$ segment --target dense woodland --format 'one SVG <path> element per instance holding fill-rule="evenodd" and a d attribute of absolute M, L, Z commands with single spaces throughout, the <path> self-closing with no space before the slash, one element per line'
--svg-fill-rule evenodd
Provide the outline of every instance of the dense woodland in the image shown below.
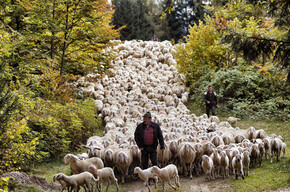
<path fill-rule="evenodd" d="M 289 121 L 290 113 L 290 68 L 289 63 L 290 31 L 290 6 L 287 0 L 269 0 L 263 1 L 247 0 L 209 1 L 181 0 L 114 0 L 111 5 L 105 0 L 95 0 L 79 1 L 67 0 L 63 1 L 51 0 L 0 0 L 0 167 L 0 174 L 14 170 L 28 169 L 30 165 L 59 158 L 67 152 L 76 150 L 102 125 L 102 121 L 98 116 L 94 101 L 81 95 L 73 82 L 86 74 L 96 73 L 100 79 L 103 74 L 109 74 L 110 64 L 114 56 L 111 52 L 112 45 L 118 40 L 130 40 L 134 39 L 151 40 L 155 34 L 160 41 L 169 40 L 178 47 L 175 55 L 179 72 L 186 76 L 186 83 L 190 90 L 191 99 L 196 107 L 203 107 L 202 96 L 210 83 L 219 96 L 220 111 L 242 118 L 265 119 L 284 121 Z"/>

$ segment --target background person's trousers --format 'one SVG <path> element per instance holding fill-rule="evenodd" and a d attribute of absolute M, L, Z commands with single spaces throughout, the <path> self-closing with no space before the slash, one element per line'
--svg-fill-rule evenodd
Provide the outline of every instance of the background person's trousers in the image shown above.
<path fill-rule="evenodd" d="M 214 114 L 215 116 L 215 105 L 206 105 L 206 113 L 209 118 L 211 116 L 209 114 L 211 110 L 213 116 Z"/>
<path fill-rule="evenodd" d="M 155 148 L 154 150 L 152 146 L 144 146 L 144 148 L 141 152 L 141 161 L 143 169 L 147 169 L 148 168 L 148 164 L 149 160 L 150 159 L 152 163 L 152 166 L 156 165 L 157 167 L 157 151 Z"/>

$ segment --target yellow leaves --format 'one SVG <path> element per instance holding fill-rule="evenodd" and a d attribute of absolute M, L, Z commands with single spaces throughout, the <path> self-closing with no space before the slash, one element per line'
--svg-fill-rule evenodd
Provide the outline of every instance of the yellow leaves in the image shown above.
<path fill-rule="evenodd" d="M 27 162 L 25 161 L 30 158 L 35 154 L 34 150 L 36 149 L 36 145 L 38 144 L 38 138 L 34 138 L 30 141 L 27 137 L 31 134 L 29 128 L 27 127 L 27 123 L 25 119 L 22 120 L 17 122 L 11 122 L 6 129 L 6 130 L 1 136 L 0 134 L 0 139 L 3 144 L 2 147 L 3 150 L 0 151 L 0 155 L 2 158 L 0 162 L 0 174 L 1 174 L 6 171 L 9 171 L 18 170 L 18 167 L 15 165 L 19 165 Z M 23 135 L 27 135 L 25 137 L 21 136 Z"/>

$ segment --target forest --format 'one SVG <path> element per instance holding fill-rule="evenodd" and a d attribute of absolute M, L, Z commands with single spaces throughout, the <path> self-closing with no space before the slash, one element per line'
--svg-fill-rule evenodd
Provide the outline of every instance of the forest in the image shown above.
<path fill-rule="evenodd" d="M 219 104 L 218 115 L 235 117 L 251 121 L 270 121 L 289 124 L 290 114 L 290 67 L 289 63 L 290 47 L 290 6 L 287 0 L 211 0 L 205 1 L 193 0 L 87 0 L 0 0 L 0 160 L 0 175 L 13 171 L 29 171 L 33 166 L 62 159 L 65 154 L 79 150 L 89 137 L 97 133 L 101 133 L 105 124 L 99 113 L 94 100 L 80 91 L 80 87 L 87 85 L 76 83 L 81 77 L 90 81 L 114 76 L 112 63 L 117 56 L 112 48 L 119 43 L 133 40 L 152 41 L 156 37 L 158 42 L 168 41 L 177 48 L 173 54 L 179 74 L 185 75 L 184 83 L 189 93 L 189 103 L 196 113 L 201 115 L 205 113 L 204 109 L 203 94 L 211 84 L 218 96 Z M 1 179 L 0 191 L 7 190 L 7 181 Z M 286 137 L 289 141 L 289 133 Z"/>

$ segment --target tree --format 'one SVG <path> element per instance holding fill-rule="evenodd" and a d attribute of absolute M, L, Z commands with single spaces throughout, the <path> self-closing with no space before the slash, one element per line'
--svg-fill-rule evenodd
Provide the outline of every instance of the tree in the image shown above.
<path fill-rule="evenodd" d="M 166 13 L 166 20 L 167 20 L 170 33 L 170 38 L 175 40 L 176 42 L 180 39 L 184 39 L 185 36 L 189 34 L 189 26 L 192 26 L 199 23 L 198 20 L 204 21 L 204 15 L 205 13 L 209 13 L 198 1 L 188 0 L 180 0 L 182 1 L 178 1 L 174 2 L 172 9 L 170 12 Z M 171 0 L 169 0 L 166 4 L 170 4 Z"/>
<path fill-rule="evenodd" d="M 112 2 L 116 10 L 113 18 L 113 22 L 112 22 L 115 26 L 115 28 L 119 28 L 123 26 L 125 26 L 125 28 L 120 31 L 121 35 L 120 39 L 123 40 L 141 39 L 142 40 L 150 40 L 153 34 L 151 27 L 146 17 L 147 8 L 146 7 L 142 0 L 116 0 Z"/>
<path fill-rule="evenodd" d="M 104 73 L 110 66 L 111 57 L 109 51 L 104 51 L 111 40 L 119 37 L 119 32 L 110 25 L 111 19 L 114 11 L 110 5 L 104 0 L 75 1 L 71 0 L 60 1 L 54 0 L 29 0 L 17 1 L 17 7 L 12 5 L 13 0 L 1 5 L 1 10 L 12 10 L 7 12 L 3 11 L 2 18 L 6 25 L 21 26 L 21 30 L 17 31 L 18 27 L 11 28 L 22 35 L 17 47 L 16 52 L 12 54 L 9 64 L 20 71 L 24 68 L 28 73 L 39 74 L 48 67 L 59 71 L 60 76 L 66 73 L 77 75 L 92 72 Z M 23 10 L 24 14 L 17 17 L 20 17 L 14 25 L 14 12 L 18 12 L 14 8 Z"/>
<path fill-rule="evenodd" d="M 242 28 L 241 26 L 239 30 L 228 30 L 227 34 L 225 37 L 225 42 L 230 42 L 233 49 L 236 53 L 240 53 L 246 60 L 251 61 L 257 61 L 262 60 L 262 64 L 264 64 L 266 60 L 270 60 L 275 63 L 278 68 L 284 69 L 287 76 L 285 82 L 288 86 L 290 82 L 290 67 L 289 63 L 290 45 L 290 31 L 289 26 L 290 20 L 289 5 L 289 1 L 285 0 L 281 0 L 273 1 L 269 0 L 260 5 L 259 1 L 249 1 L 243 4 L 234 1 L 227 4 L 228 10 L 236 8 L 240 5 L 249 7 L 255 10 L 259 10 L 259 14 L 252 14 L 253 16 L 248 19 L 244 20 L 244 22 L 248 21 L 257 24 L 253 25 L 256 26 L 255 30 L 250 31 Z M 235 14 L 239 13 L 242 14 L 238 10 Z M 279 30 L 279 34 L 274 34 Z M 257 11 L 251 11 L 254 13 Z M 223 11 L 227 12 L 226 10 Z"/>

